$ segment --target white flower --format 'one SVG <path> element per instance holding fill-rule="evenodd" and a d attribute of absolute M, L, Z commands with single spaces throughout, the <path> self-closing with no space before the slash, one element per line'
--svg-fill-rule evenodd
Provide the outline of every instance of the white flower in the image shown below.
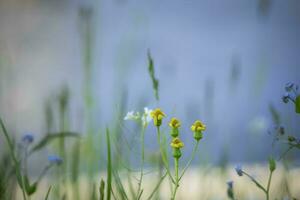
<path fill-rule="evenodd" d="M 142 118 L 142 122 L 143 126 L 147 126 L 148 123 L 151 122 L 152 118 L 150 113 L 152 112 L 152 109 L 148 109 L 146 106 L 144 109 L 144 112 Z"/>
<path fill-rule="evenodd" d="M 128 112 L 124 118 L 124 120 L 139 120 L 140 118 L 140 116 L 139 112 L 129 111 L 131 112 Z"/>

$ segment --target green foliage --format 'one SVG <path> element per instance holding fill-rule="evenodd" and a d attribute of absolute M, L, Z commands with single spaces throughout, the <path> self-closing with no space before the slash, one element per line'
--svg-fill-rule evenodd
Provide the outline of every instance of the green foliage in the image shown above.
<path fill-rule="evenodd" d="M 45 135 L 37 144 L 33 146 L 30 152 L 30 154 L 39 150 L 40 150 L 46 146 L 51 142 L 54 140 L 67 137 L 72 137 L 79 138 L 79 134 L 78 133 L 70 132 L 61 132 L 57 133 L 50 133 Z"/>
<path fill-rule="evenodd" d="M 24 180 L 25 188 L 27 195 L 29 196 L 35 193 L 37 189 L 37 182 L 36 182 L 32 184 L 31 185 L 28 177 L 29 176 L 24 176 Z"/>
<path fill-rule="evenodd" d="M 154 62 L 151 56 L 150 51 L 149 49 L 148 52 L 148 71 L 152 82 L 152 86 L 154 91 L 155 97 L 158 102 L 159 98 L 159 91 L 158 93 L 159 87 L 159 81 L 155 76 Z"/>
<path fill-rule="evenodd" d="M 106 134 L 107 150 L 107 179 L 106 196 L 107 196 L 106 200 L 110 200 L 111 198 L 111 194 L 112 188 L 111 190 L 112 185 L 111 187 L 112 179 L 112 171 L 111 154 L 110 137 L 109 129 L 107 127 L 106 129 Z"/>
<path fill-rule="evenodd" d="M 26 196 L 24 188 L 25 185 L 24 182 L 21 172 L 20 163 L 17 159 L 17 158 L 14 152 L 14 147 L 13 143 L 10 138 L 6 128 L 1 118 L 0 119 L 0 123 L 2 130 L 3 133 L 8 144 L 10 152 L 10 154 L 13 160 L 15 172 L 16 172 L 16 175 L 18 182 L 19 185 L 22 190 L 22 192 L 24 200 L 28 199 L 26 197 Z"/>
<path fill-rule="evenodd" d="M 101 179 L 100 184 L 99 190 L 100 196 L 100 200 L 104 200 L 105 196 L 104 192 L 105 194 L 105 183 L 103 179 Z"/>
<path fill-rule="evenodd" d="M 81 149 L 80 142 L 78 141 L 76 141 L 73 146 L 72 150 L 72 154 L 71 158 L 72 156 L 71 167 L 71 180 L 74 184 L 75 183 L 78 181 L 79 172 L 80 156 L 80 147 Z"/>
<path fill-rule="evenodd" d="M 11 195 L 11 191 L 14 189 L 13 186 L 12 182 L 14 181 L 13 176 L 12 165 L 10 156 L 5 150 L 5 152 L 1 154 L 0 167 L 0 199 L 12 199 Z"/>

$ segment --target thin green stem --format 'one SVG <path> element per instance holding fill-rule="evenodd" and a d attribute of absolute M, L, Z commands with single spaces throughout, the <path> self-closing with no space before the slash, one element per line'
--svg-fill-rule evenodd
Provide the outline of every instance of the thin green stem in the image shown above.
<path fill-rule="evenodd" d="M 269 200 L 269 194 L 271 182 L 273 172 L 271 171 L 269 175 L 268 183 L 267 188 L 266 195 L 266 199 Z"/>
<path fill-rule="evenodd" d="M 164 153 L 161 143 L 161 136 L 160 129 L 157 125 L 158 140 L 158 144 L 160 148 L 160 151 L 163 163 L 168 175 L 174 184 L 176 184 L 176 183 L 173 178 L 169 168 L 169 163 L 168 165 L 167 159 L 164 154 Z"/>
<path fill-rule="evenodd" d="M 138 185 L 137 198 L 135 199 L 140 199 L 140 198 L 142 194 L 141 187 L 143 179 L 144 168 L 145 154 L 145 127 L 143 124 L 141 134 L 141 164 L 140 177 Z"/>
<path fill-rule="evenodd" d="M 179 186 L 179 178 L 178 174 L 179 168 L 179 158 L 174 158 L 175 174 L 175 182 L 176 180 L 175 188 L 173 192 L 171 200 L 175 200 L 177 190 Z"/>
<path fill-rule="evenodd" d="M 45 200 L 48 200 L 50 192 L 52 188 L 52 186 L 50 186 L 48 190 L 46 195 Z"/>
<path fill-rule="evenodd" d="M 243 174 L 244 174 L 252 181 L 256 184 L 258 188 L 260 188 L 266 195 L 267 191 L 258 181 L 257 181 L 250 175 L 244 171 L 243 170 Z"/>
<path fill-rule="evenodd" d="M 153 199 L 152 198 L 156 191 L 158 191 L 159 187 L 163 181 L 167 174 L 166 172 L 161 178 L 157 184 L 154 189 L 151 193 L 149 197 L 148 196 L 147 200 Z"/>
<path fill-rule="evenodd" d="M 28 199 L 26 197 L 25 189 L 24 178 L 21 173 L 20 166 L 20 164 L 16 157 L 14 153 L 14 149 L 13 144 L 8 135 L 8 133 L 1 118 L 0 117 L 0 122 L 2 130 L 3 133 L 5 137 L 9 147 L 10 153 L 14 163 L 15 167 L 16 175 L 20 182 L 18 182 L 22 190 L 22 192 L 24 200 Z"/>
<path fill-rule="evenodd" d="M 283 151 L 285 152 L 281 154 L 278 160 L 279 161 L 291 150 L 292 150 L 294 146 L 290 146 L 286 151 Z"/>
<path fill-rule="evenodd" d="M 194 146 L 191 158 L 188 162 L 187 164 L 183 170 L 181 176 L 180 174 L 179 181 L 180 181 L 183 176 L 190 165 L 192 161 L 193 161 L 197 151 L 199 144 L 199 139 Z"/>
<path fill-rule="evenodd" d="M 109 130 L 110 129 L 106 128 L 106 134 L 107 150 L 107 179 L 106 183 L 107 181 L 106 193 L 107 197 L 106 200 L 110 200 L 111 199 L 111 195 L 112 189 L 111 191 L 112 186 L 111 188 L 112 178 L 112 169 L 111 154 L 111 150 L 110 137 Z"/>

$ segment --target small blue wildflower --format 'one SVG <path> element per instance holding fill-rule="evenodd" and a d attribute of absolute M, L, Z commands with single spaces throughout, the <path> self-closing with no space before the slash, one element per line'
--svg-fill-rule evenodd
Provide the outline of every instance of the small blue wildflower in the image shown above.
<path fill-rule="evenodd" d="M 285 93 L 282 97 L 282 101 L 285 103 L 288 103 L 290 98 L 289 93 Z"/>
<path fill-rule="evenodd" d="M 289 101 L 290 100 L 294 102 L 295 102 L 296 98 L 296 95 L 295 94 L 287 93 L 289 92 L 285 93 L 282 97 L 282 99 L 284 103 L 288 103 Z"/>
<path fill-rule="evenodd" d="M 242 166 L 241 165 L 237 165 L 235 168 L 236 171 L 239 176 L 242 176 L 243 174 Z"/>
<path fill-rule="evenodd" d="M 285 134 L 285 130 L 284 126 L 281 125 L 277 127 L 277 131 L 279 135 L 284 135 Z"/>
<path fill-rule="evenodd" d="M 233 181 L 229 181 L 228 180 L 227 185 L 229 189 L 233 189 Z"/>
<path fill-rule="evenodd" d="M 63 160 L 63 159 L 58 156 L 54 155 L 49 155 L 48 158 L 48 162 L 49 160 L 50 164 L 54 164 L 58 165 L 62 164 Z"/>
<path fill-rule="evenodd" d="M 34 136 L 32 134 L 28 133 L 24 134 L 22 138 L 22 142 L 29 144 L 33 142 L 34 140 Z"/>
<path fill-rule="evenodd" d="M 286 82 L 285 89 L 287 92 L 293 91 L 292 90 L 294 87 L 294 83 L 290 82 L 288 82 L 287 84 Z"/>

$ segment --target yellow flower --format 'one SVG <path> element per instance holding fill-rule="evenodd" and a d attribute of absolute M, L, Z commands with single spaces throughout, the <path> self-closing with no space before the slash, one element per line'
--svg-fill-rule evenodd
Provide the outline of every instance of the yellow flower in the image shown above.
<path fill-rule="evenodd" d="M 184 143 L 177 137 L 173 139 L 170 145 L 172 145 L 170 146 L 176 149 L 179 149 L 183 147 L 184 147 Z"/>
<path fill-rule="evenodd" d="M 200 132 L 206 130 L 206 125 L 201 122 L 200 120 L 196 120 L 192 126 L 191 125 L 191 130 L 194 132 Z"/>
<path fill-rule="evenodd" d="M 157 108 L 151 112 L 151 116 L 153 119 L 154 125 L 159 127 L 161 125 L 162 121 L 162 120 L 166 115 L 159 109 L 161 108 Z"/>
<path fill-rule="evenodd" d="M 170 122 L 169 121 L 169 126 L 172 128 L 179 128 L 181 126 L 181 122 L 176 118 L 172 118 Z"/>
<path fill-rule="evenodd" d="M 192 126 L 191 125 L 191 129 L 194 133 L 194 139 L 198 141 L 202 139 L 203 137 L 202 131 L 206 130 L 206 125 L 203 124 L 200 120 L 196 120 Z"/>
<path fill-rule="evenodd" d="M 181 122 L 177 119 L 176 118 L 172 118 L 170 122 L 169 123 L 169 127 L 170 125 L 171 129 L 170 133 L 173 138 L 174 138 L 178 137 L 179 133 L 178 127 L 179 128 L 181 126 Z"/>

